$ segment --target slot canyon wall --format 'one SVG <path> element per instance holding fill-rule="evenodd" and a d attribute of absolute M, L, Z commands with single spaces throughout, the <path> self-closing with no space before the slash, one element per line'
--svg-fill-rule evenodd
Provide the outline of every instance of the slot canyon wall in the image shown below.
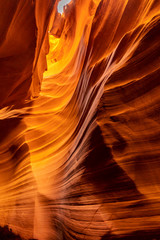
<path fill-rule="evenodd" d="M 160 0 L 73 0 L 65 6 L 63 15 L 57 12 L 58 0 L 6 0 L 0 2 L 0 138 L 0 227 L 8 225 L 15 234 L 19 234 L 23 239 L 54 240 L 73 239 L 79 240 L 136 239 L 160 239 L 160 60 Z"/>

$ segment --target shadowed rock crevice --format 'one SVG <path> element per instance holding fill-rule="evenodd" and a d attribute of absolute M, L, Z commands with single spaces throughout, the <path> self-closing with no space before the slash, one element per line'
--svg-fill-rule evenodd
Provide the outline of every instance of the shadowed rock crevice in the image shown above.
<path fill-rule="evenodd" d="M 34 238 L 40 240 L 65 240 L 138 239 L 159 240 L 160 218 L 160 89 L 159 77 L 160 73 L 160 0 L 154 0 L 75 0 L 68 4 L 62 15 L 57 13 L 58 0 L 5 0 L 0 0 L 0 141 L 0 225 L 9 227 L 0 228 L 0 240 L 22 238 L 26 240 Z"/>

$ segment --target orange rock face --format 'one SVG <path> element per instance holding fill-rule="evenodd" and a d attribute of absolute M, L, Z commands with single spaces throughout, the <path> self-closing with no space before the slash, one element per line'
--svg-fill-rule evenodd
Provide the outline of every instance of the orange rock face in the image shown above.
<path fill-rule="evenodd" d="M 7 0 L 0 3 L 0 128 L 0 226 L 7 225 L 24 239 L 53 240 L 74 239 L 78 240 L 137 239 L 160 239 L 160 173 L 160 31 L 160 0 L 73 0 L 65 6 L 63 15 L 57 12 L 58 0 Z"/>

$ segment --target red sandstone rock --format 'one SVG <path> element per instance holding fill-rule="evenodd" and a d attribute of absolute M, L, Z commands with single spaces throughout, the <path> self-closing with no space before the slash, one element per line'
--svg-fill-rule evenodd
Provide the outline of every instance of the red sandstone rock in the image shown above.
<path fill-rule="evenodd" d="M 159 239 L 160 217 L 159 163 L 160 149 L 160 132 L 159 128 L 160 122 L 159 106 L 160 98 L 159 76 L 160 72 L 160 2 L 156 0 L 130 0 L 126 1 L 116 0 L 72 0 L 65 10 L 62 16 L 57 13 L 57 7 L 58 1 L 47 0 L 25 1 L 7 0 L 0 3 L 0 102 L 0 222 L 2 226 L 7 225 L 17 234 L 26 239 L 36 238 L 40 240 L 83 239 L 89 240 L 108 239 Z"/>

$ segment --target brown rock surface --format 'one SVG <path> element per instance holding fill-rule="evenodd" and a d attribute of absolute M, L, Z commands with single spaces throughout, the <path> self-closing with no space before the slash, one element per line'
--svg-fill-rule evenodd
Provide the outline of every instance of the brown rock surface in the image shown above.
<path fill-rule="evenodd" d="M 116 239 L 160 239 L 160 186 L 160 83 L 160 0 L 101 0 L 73 0 L 65 7 L 63 15 L 57 14 L 57 7 L 58 1 L 48 0 L 37 0 L 33 1 L 25 0 L 0 2 L 0 62 L 0 183 L 0 222 L 2 227 L 7 225 L 24 239 L 54 240 L 71 239 L 81 240 Z"/>

